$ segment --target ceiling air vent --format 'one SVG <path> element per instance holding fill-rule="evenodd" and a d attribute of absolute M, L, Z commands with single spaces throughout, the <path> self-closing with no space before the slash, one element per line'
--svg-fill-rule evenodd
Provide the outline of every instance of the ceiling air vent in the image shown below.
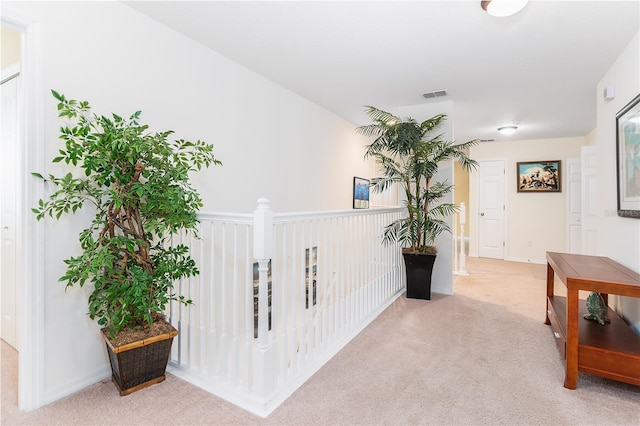
<path fill-rule="evenodd" d="M 429 99 L 438 97 L 442 97 L 447 96 L 447 94 L 446 90 L 440 90 L 438 91 L 437 91 L 425 93 L 422 96 L 425 98 Z"/>

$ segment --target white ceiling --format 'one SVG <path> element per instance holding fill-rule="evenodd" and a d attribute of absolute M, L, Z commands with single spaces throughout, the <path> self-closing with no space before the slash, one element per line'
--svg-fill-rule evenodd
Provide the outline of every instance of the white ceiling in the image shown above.
<path fill-rule="evenodd" d="M 369 123 L 362 106 L 371 105 L 396 113 L 398 107 L 433 102 L 421 97 L 422 93 L 446 89 L 449 95 L 441 99 L 454 101 L 454 130 L 456 140 L 485 139 L 530 139 L 584 136 L 596 126 L 596 85 L 640 28 L 640 1 L 531 1 L 519 14 L 505 18 L 491 17 L 482 10 L 479 1 L 449 1 L 160 1 L 126 2 L 130 6 L 358 125 Z M 513 124 L 516 119 L 520 130 L 510 138 L 496 132 L 498 126 Z"/>

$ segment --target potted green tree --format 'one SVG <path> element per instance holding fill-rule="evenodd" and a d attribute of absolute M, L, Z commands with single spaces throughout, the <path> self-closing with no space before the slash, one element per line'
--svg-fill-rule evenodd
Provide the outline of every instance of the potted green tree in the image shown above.
<path fill-rule="evenodd" d="M 446 118 L 446 114 L 438 114 L 422 122 L 418 122 L 411 118 L 402 119 L 390 113 L 368 106 L 365 111 L 373 123 L 356 128 L 359 133 L 375 138 L 372 144 L 366 146 L 365 158 L 374 157 L 381 167 L 383 176 L 371 179 L 371 185 L 374 192 L 382 192 L 397 182 L 403 190 L 407 209 L 407 215 L 391 223 L 384 230 L 383 243 L 393 242 L 402 244 L 407 280 L 407 298 L 430 299 L 432 269 L 436 258 L 437 250 L 434 245 L 438 236 L 445 231 L 450 232 L 450 228 L 445 219 L 459 210 L 454 203 L 441 202 L 443 197 L 452 191 L 453 186 L 448 183 L 434 180 L 441 162 L 454 159 L 467 170 L 477 167 L 477 162 L 469 158 L 466 153 L 468 148 L 476 144 L 476 140 L 457 145 L 453 142 L 445 140 L 442 134 L 437 133 L 437 129 Z"/>
<path fill-rule="evenodd" d="M 201 198 L 189 183 L 189 172 L 220 163 L 213 154 L 213 146 L 200 141 L 168 140 L 173 131 L 152 133 L 139 120 L 140 110 L 126 119 L 114 114 L 107 116 L 92 114 L 88 102 L 69 99 L 53 90 L 59 114 L 70 122 L 60 128 L 60 137 L 65 145 L 53 162 L 63 162 L 82 172 L 76 176 L 71 171 L 61 176 L 32 174 L 54 186 L 55 190 L 33 210 L 39 220 L 47 216 L 58 219 L 64 214 L 73 213 L 84 207 L 95 213 L 88 227 L 79 234 L 81 253 L 66 260 L 67 271 L 60 279 L 68 286 L 91 284 L 93 288 L 88 299 L 88 315 L 101 325 L 112 368 L 114 382 L 123 395 L 164 380 L 171 343 L 177 332 L 164 318 L 165 307 L 173 299 L 186 305 L 193 302 L 173 293 L 174 280 L 198 275 L 199 271 L 186 246 L 181 244 L 171 245 L 171 237 L 180 232 L 195 232 L 198 223 L 196 215 L 202 204 Z"/>

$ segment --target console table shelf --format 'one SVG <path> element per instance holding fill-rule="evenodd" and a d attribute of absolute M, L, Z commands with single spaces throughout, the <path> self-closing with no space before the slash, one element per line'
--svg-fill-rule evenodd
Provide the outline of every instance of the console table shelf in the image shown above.
<path fill-rule="evenodd" d="M 578 371 L 596 375 L 640 386 L 640 337 L 610 308 L 608 314 L 611 322 L 603 326 L 594 321 L 583 320 L 583 315 L 587 313 L 585 302 L 578 299 L 579 290 L 596 291 L 601 293 L 607 302 L 609 293 L 640 298 L 640 275 L 606 257 L 601 257 L 547 252 L 547 309 L 545 323 L 551 325 L 560 351 L 566 362 L 566 372 L 564 386 L 572 390 L 577 386 Z M 554 295 L 554 278 L 556 274 L 567 288 L 567 297 Z"/>

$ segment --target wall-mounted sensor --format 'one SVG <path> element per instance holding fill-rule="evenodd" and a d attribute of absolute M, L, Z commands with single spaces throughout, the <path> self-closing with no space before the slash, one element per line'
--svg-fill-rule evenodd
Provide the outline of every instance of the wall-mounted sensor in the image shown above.
<path fill-rule="evenodd" d="M 605 101 L 609 101 L 615 98 L 615 86 L 611 85 L 612 86 L 607 86 L 604 90 L 604 99 Z"/>

